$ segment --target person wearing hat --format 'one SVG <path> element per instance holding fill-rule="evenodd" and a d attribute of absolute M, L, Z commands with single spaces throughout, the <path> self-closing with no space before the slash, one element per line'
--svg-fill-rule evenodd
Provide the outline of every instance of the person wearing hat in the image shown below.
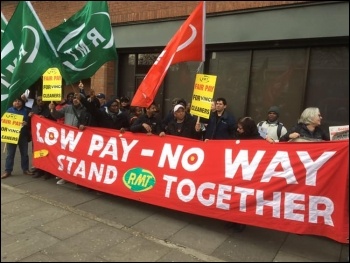
<path fill-rule="evenodd" d="M 82 99 L 81 102 L 87 109 L 90 113 L 97 121 L 97 126 L 100 127 L 118 130 L 123 133 L 129 129 L 129 119 L 127 114 L 120 109 L 120 102 L 114 99 L 109 100 L 106 104 L 105 110 L 97 109 L 89 103 L 84 99 Z"/>
<path fill-rule="evenodd" d="M 120 100 L 121 107 L 120 109 L 126 113 L 128 116 L 130 113 L 130 99 L 128 97 L 124 96 L 125 97 L 121 97 Z"/>
<path fill-rule="evenodd" d="M 174 106 L 173 110 L 173 114 L 174 118 L 169 122 L 167 127 L 166 134 L 183 137 L 200 140 L 202 138 L 202 134 L 201 125 L 196 119 L 189 114 L 186 114 L 186 110 L 184 105 L 180 104 L 178 104 Z"/>
<path fill-rule="evenodd" d="M 169 111 L 168 113 L 162 121 L 162 126 L 164 131 L 166 131 L 169 123 L 171 121 L 174 119 L 174 112 L 173 110 L 176 105 L 180 104 L 184 106 L 186 108 L 187 103 L 186 102 L 183 98 L 174 98 L 172 101 L 172 106 L 173 106 Z M 186 111 L 186 114 L 190 114 L 188 113 Z"/>
<path fill-rule="evenodd" d="M 280 110 L 278 106 L 272 106 L 268 109 L 267 114 L 267 119 L 264 121 L 259 122 L 257 125 L 260 135 L 260 136 L 264 138 L 271 143 L 278 142 L 282 136 L 284 136 L 287 132 L 287 130 L 283 124 L 279 120 L 279 118 Z"/>
<path fill-rule="evenodd" d="M 7 152 L 5 164 L 5 172 L 2 174 L 1 179 L 4 179 L 11 176 L 13 170 L 14 164 L 14 160 L 16 152 L 18 146 L 20 151 L 21 157 L 21 167 L 24 175 L 34 175 L 29 169 L 28 141 L 31 141 L 30 130 L 30 124 L 28 115 L 29 113 L 28 109 L 25 106 L 25 102 L 22 97 L 18 97 L 13 101 L 13 106 L 8 109 L 6 113 L 11 113 L 21 115 L 23 115 L 23 119 L 22 126 L 17 144 L 11 143 L 6 143 L 6 148 Z"/>
<path fill-rule="evenodd" d="M 103 93 L 98 93 L 96 96 L 97 100 L 98 99 L 100 103 L 100 108 L 101 110 L 105 110 L 106 108 L 106 103 L 107 103 L 105 94 Z"/>

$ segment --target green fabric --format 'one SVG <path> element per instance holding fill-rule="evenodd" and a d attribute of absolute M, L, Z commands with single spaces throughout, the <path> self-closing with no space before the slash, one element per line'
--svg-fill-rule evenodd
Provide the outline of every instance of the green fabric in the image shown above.
<path fill-rule="evenodd" d="M 13 15 L 8 23 L 2 36 L 1 45 L 1 117 L 5 113 L 8 107 L 12 106 L 13 101 L 41 77 L 43 73 L 55 63 L 57 63 L 58 57 L 55 56 L 54 48 L 50 46 L 49 42 L 45 37 L 46 32 L 43 27 L 29 1 L 20 1 Z"/>
<path fill-rule="evenodd" d="M 100 67 L 105 63 L 111 60 L 115 60 L 117 56 L 107 3 L 106 1 L 88 1 L 83 8 L 62 24 L 48 31 L 50 37 L 59 55 L 62 65 L 61 75 L 67 84 L 76 83 L 81 80 L 93 76 Z"/>

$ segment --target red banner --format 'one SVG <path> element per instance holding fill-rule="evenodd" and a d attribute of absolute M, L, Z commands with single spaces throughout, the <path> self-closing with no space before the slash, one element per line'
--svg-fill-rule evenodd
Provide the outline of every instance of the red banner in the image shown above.
<path fill-rule="evenodd" d="M 117 130 L 89 127 L 82 131 L 33 115 L 32 123 L 34 166 L 49 172 L 74 183 L 107 193 L 167 208 L 213 218 L 294 233 L 324 236 L 342 243 L 348 243 L 349 217 L 348 211 L 349 191 L 348 179 L 349 171 L 349 140 L 322 142 L 281 143 L 271 144 L 263 140 L 218 140 L 206 142 L 172 136 L 161 137 L 129 132 L 122 134 Z"/>

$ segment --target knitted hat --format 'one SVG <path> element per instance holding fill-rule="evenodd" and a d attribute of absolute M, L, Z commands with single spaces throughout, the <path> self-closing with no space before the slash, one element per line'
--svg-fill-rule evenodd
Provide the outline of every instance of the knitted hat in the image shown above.
<path fill-rule="evenodd" d="M 116 99 L 112 99 L 110 100 L 106 103 L 106 107 L 109 108 L 110 108 L 113 103 L 117 102 Z"/>
<path fill-rule="evenodd" d="M 278 106 L 271 106 L 268 111 L 268 113 L 273 112 L 274 112 L 279 116 L 280 111 Z"/>

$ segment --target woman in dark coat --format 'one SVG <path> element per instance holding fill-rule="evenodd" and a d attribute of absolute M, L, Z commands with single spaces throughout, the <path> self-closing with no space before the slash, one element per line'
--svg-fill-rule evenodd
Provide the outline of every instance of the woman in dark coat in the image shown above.
<path fill-rule="evenodd" d="M 320 128 L 322 117 L 319 108 L 315 107 L 309 107 L 304 110 L 301 115 L 299 119 L 298 124 L 289 130 L 285 135 L 280 138 L 280 142 L 284 141 L 288 141 L 292 139 L 302 138 L 306 139 L 310 139 L 314 141 L 329 141 L 330 137 Z"/>

